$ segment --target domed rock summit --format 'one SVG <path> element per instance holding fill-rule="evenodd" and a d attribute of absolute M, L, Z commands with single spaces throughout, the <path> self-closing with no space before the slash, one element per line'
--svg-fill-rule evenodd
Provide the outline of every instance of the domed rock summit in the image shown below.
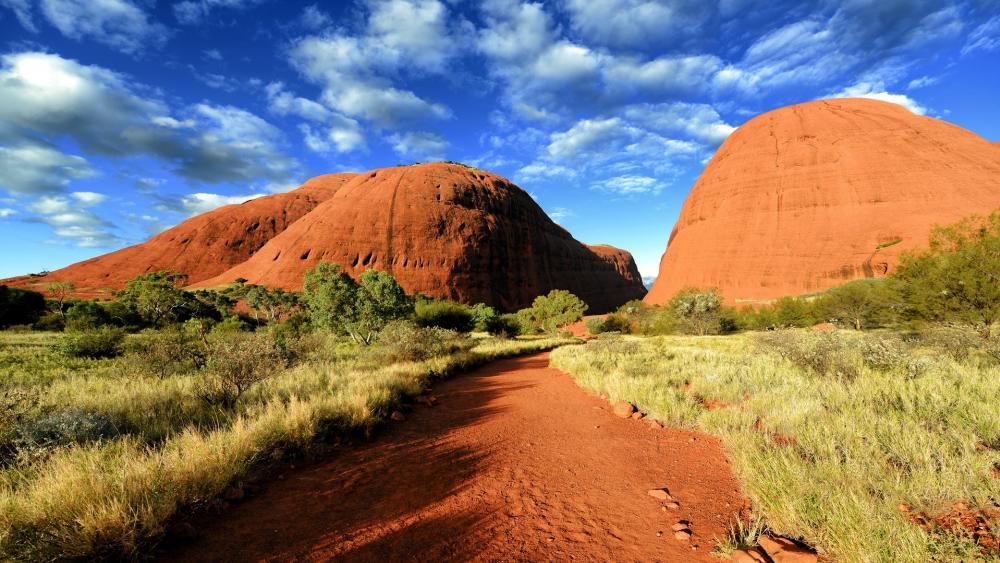
<path fill-rule="evenodd" d="M 305 272 L 320 262 L 338 263 L 355 278 L 370 267 L 391 273 L 407 291 L 467 303 L 483 302 L 507 311 L 529 306 L 534 297 L 554 289 L 567 289 L 587 302 L 592 312 L 606 312 L 632 299 L 642 298 L 646 292 L 631 254 L 608 246 L 587 247 L 553 222 L 526 192 L 504 178 L 482 170 L 452 163 L 434 163 L 378 169 L 358 175 L 313 211 L 275 237 L 248 260 L 196 286 L 209 287 L 244 278 L 250 283 L 293 290 L 301 289 Z"/>
<path fill-rule="evenodd" d="M 758 116 L 737 129 L 718 149 L 689 194 L 668 242 L 655 283 L 645 301 L 663 304 L 685 287 L 717 288 L 728 303 L 737 305 L 820 291 L 853 279 L 883 276 L 894 268 L 902 251 L 926 246 L 930 230 L 936 225 L 948 224 L 972 214 L 988 214 L 1000 206 L 1000 146 L 946 121 L 915 115 L 899 105 L 867 99 L 828 99 L 785 107 Z"/>
<path fill-rule="evenodd" d="M 145 273 L 161 270 L 173 270 L 186 274 L 191 283 L 214 276 L 246 260 L 270 240 L 331 196 L 355 175 L 344 173 L 318 176 L 292 191 L 255 198 L 240 204 L 223 206 L 191 218 L 139 244 L 77 263 L 40 277 L 18 278 L 22 284 L 44 289 L 49 282 L 64 281 L 74 283 L 79 294 L 88 295 L 102 289 L 122 289 L 128 280 Z"/>
<path fill-rule="evenodd" d="M 243 278 L 249 283 L 301 291 L 305 272 L 321 262 L 335 262 L 356 278 L 369 267 L 391 273 L 408 292 L 467 303 L 483 302 L 508 312 L 530 305 L 534 298 L 553 289 L 567 289 L 588 303 L 591 313 L 605 313 L 630 300 L 642 298 L 647 293 L 631 254 L 608 245 L 585 246 L 551 220 L 527 193 L 503 177 L 455 163 L 434 163 L 379 169 L 360 174 L 334 174 L 313 178 L 296 190 L 223 207 L 192 218 L 142 243 L 60 269 L 44 276 L 21 277 L 8 282 L 42 290 L 51 281 L 72 281 L 80 295 L 100 294 L 100 290 L 122 288 L 129 279 L 150 271 L 173 270 L 186 274 L 192 287 L 216 287 Z"/>

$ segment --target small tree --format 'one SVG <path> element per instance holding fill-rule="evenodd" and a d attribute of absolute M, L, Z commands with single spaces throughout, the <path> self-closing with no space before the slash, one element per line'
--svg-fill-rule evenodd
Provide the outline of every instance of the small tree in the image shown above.
<path fill-rule="evenodd" d="M 393 320 L 407 318 L 413 311 L 413 302 L 390 274 L 369 269 L 360 276 L 360 283 L 356 282 L 337 265 L 330 263 L 321 263 L 305 274 L 303 298 L 316 325 L 349 336 L 356 341 L 365 344 L 370 344 L 381 329 Z"/>
<path fill-rule="evenodd" d="M 882 280 L 868 279 L 863 279 L 850 282 L 830 289 L 819 299 L 818 308 L 828 316 L 850 324 L 856 331 L 879 324 L 884 318 L 886 309 L 891 306 L 889 295 Z"/>
<path fill-rule="evenodd" d="M 160 271 L 138 276 L 127 282 L 125 289 L 119 293 L 120 300 L 137 311 L 142 320 L 152 325 L 158 325 L 168 322 L 174 322 L 184 319 L 186 311 L 190 306 L 193 298 L 180 287 L 187 279 L 187 275 L 172 271 Z"/>
<path fill-rule="evenodd" d="M 722 306 L 722 301 L 715 289 L 705 290 L 690 288 L 681 291 L 670 301 L 668 307 L 675 317 L 681 330 L 686 333 L 702 335 L 718 333 L 720 329 Z"/>
<path fill-rule="evenodd" d="M 65 281 L 53 281 L 44 286 L 51 296 L 56 305 L 57 312 L 65 320 L 65 307 L 66 301 L 72 294 L 75 288 L 73 283 Z"/>
<path fill-rule="evenodd" d="M 989 336 L 990 326 L 1000 320 L 1000 210 L 987 217 L 970 217 L 954 225 L 933 229 L 930 239 L 930 248 L 924 252 L 904 254 L 898 269 L 891 278 L 891 286 L 898 292 L 910 316 L 922 319 L 964 324 L 978 331 L 984 338 Z"/>
<path fill-rule="evenodd" d="M 253 312 L 255 320 L 259 320 L 259 315 L 263 315 L 268 322 L 276 322 L 288 316 L 299 303 L 298 294 L 291 292 L 287 292 L 280 288 L 269 290 L 265 287 L 253 285 L 247 285 L 245 295 L 246 302 Z"/>
<path fill-rule="evenodd" d="M 254 333 L 243 333 L 235 332 L 215 340 L 208 348 L 207 375 L 201 395 L 208 402 L 219 404 L 227 408 L 232 408 L 246 392 L 255 385 L 271 377 L 286 366 L 284 361 L 273 339 L 266 332 Z"/>
<path fill-rule="evenodd" d="M 581 299 L 566 290 L 555 289 L 551 291 L 546 295 L 536 297 L 530 308 L 523 309 L 517 313 L 527 325 L 535 330 L 551 333 L 557 332 L 559 327 L 575 322 L 581 319 L 588 307 Z"/>

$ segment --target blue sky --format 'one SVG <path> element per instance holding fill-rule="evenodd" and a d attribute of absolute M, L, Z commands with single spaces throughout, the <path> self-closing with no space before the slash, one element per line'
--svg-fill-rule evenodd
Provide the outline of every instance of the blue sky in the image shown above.
<path fill-rule="evenodd" d="M 792 103 L 830 96 L 868 96 L 904 104 L 913 111 L 946 119 L 996 142 L 1000 137 L 1000 2 L 850 1 L 846 2 L 583 0 L 545 2 L 433 0 L 365 0 L 321 3 L 266 0 L 0 0 L 0 277 L 55 268 L 143 240 L 195 213 L 258 195 L 291 189 L 316 174 L 439 159 L 462 161 L 505 175 L 532 194 L 547 212 L 583 242 L 612 244 L 633 251 L 643 275 L 652 276 L 685 196 L 708 159 L 733 128 L 761 112 Z"/>

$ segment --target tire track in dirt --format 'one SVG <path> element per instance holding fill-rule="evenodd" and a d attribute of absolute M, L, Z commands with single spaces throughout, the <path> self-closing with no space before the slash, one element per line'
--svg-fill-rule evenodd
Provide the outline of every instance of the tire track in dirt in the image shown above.
<path fill-rule="evenodd" d="M 500 361 L 436 385 L 435 393 L 440 402 L 434 407 L 417 406 L 406 421 L 394 424 L 372 442 L 352 447 L 267 484 L 262 492 L 218 516 L 198 519 L 199 540 L 170 548 L 160 556 L 165 560 L 206 561 L 545 561 L 557 560 L 674 561 L 718 561 L 710 555 L 714 537 L 722 535 L 733 517 L 745 504 L 719 441 L 703 434 L 673 429 L 654 429 L 641 421 L 616 418 L 606 403 L 581 391 L 566 374 L 548 367 L 547 353 Z M 666 511 L 646 491 L 666 486 L 682 506 Z M 691 542 L 675 540 L 670 526 L 680 519 L 691 521 Z"/>

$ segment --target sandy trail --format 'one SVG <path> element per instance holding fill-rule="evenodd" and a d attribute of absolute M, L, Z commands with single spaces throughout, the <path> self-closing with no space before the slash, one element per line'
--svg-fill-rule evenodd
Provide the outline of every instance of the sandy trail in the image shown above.
<path fill-rule="evenodd" d="M 200 539 L 166 551 L 164 560 L 205 561 L 466 561 L 612 560 L 617 561 L 719 561 L 710 555 L 714 540 L 744 503 L 718 440 L 698 433 L 650 428 L 645 422 L 615 418 L 606 402 L 585 394 L 567 375 L 548 367 L 547 353 L 501 361 L 438 384 L 434 393 L 441 401 L 434 407 L 420 406 L 369 443 L 348 448 L 331 458 L 288 473 L 284 479 L 271 481 L 261 493 L 218 516 L 197 521 Z M 682 506 L 666 512 L 646 491 L 666 486 Z M 691 542 L 676 541 L 670 526 L 680 519 L 691 521 Z"/>

